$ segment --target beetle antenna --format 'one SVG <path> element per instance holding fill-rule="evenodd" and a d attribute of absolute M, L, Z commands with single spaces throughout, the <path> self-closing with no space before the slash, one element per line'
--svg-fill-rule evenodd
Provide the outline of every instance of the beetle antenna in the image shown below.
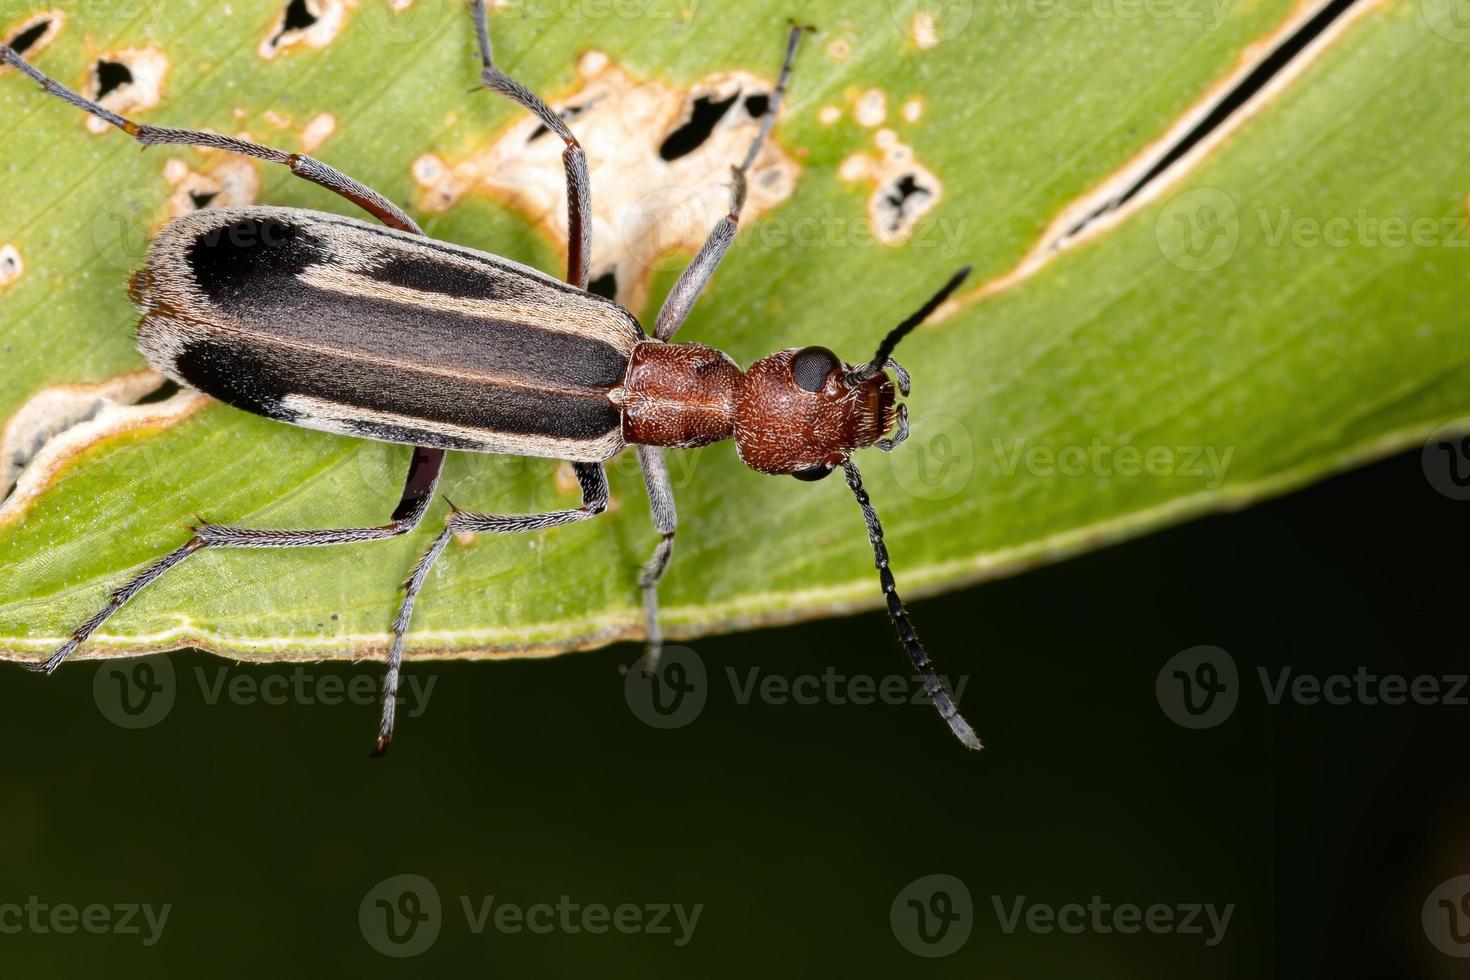
<path fill-rule="evenodd" d="M 847 375 L 847 382 L 852 385 L 860 384 L 874 377 L 886 368 L 897 345 L 905 336 L 922 323 L 961 285 L 971 272 L 971 266 L 965 266 L 956 272 L 940 290 L 918 310 L 891 331 L 880 344 L 876 353 L 871 361 Z"/>
<path fill-rule="evenodd" d="M 903 644 L 910 656 L 934 705 L 958 739 L 970 749 L 978 750 L 983 746 L 973 730 L 957 710 L 950 694 L 934 670 L 897 593 L 879 518 L 862 483 L 856 464 L 849 459 L 842 462 L 846 479 L 863 512 L 889 614 Z M 957 279 L 951 285 L 959 284 Z"/>

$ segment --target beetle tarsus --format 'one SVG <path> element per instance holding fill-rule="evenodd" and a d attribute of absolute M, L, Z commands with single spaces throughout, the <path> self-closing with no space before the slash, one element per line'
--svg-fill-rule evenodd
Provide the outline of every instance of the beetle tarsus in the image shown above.
<path fill-rule="evenodd" d="M 80 640 L 74 636 L 44 660 L 31 664 L 26 665 L 31 671 L 49 676 L 71 655 L 80 644 Z"/>

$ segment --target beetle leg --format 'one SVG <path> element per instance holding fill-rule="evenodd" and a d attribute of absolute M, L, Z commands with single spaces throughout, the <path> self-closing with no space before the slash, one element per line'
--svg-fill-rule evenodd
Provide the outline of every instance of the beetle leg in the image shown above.
<path fill-rule="evenodd" d="M 505 516 L 463 512 L 455 509 L 447 516 L 444 528 L 417 563 L 404 585 L 405 595 L 393 626 L 394 640 L 389 654 L 383 689 L 382 712 L 375 753 L 381 756 L 387 749 L 393 733 L 397 695 L 405 638 L 415 603 L 429 571 L 445 549 L 454 534 L 465 532 L 509 534 L 541 530 L 579 522 L 603 513 L 608 506 L 609 492 L 605 471 L 600 463 L 572 463 L 581 488 L 582 507 L 537 514 Z"/>
<path fill-rule="evenodd" d="M 645 671 L 655 670 L 662 649 L 663 637 L 659 618 L 658 585 L 671 560 L 677 524 L 677 514 L 663 449 L 640 445 L 636 447 L 655 527 L 661 536 L 653 554 L 640 570 L 639 585 L 642 591 L 646 626 Z"/>
<path fill-rule="evenodd" d="M 679 330 L 734 240 L 746 194 L 746 177 L 767 140 L 775 122 L 786 91 L 802 35 L 813 29 L 793 24 L 788 40 L 785 58 L 758 133 L 752 142 L 743 161 L 732 169 L 733 181 L 729 211 L 715 226 L 703 246 L 679 277 L 659 312 L 653 332 L 657 339 L 667 341 Z"/>
<path fill-rule="evenodd" d="M 429 505 L 442 468 L 445 450 L 416 448 L 410 465 L 401 499 L 387 525 L 374 528 L 314 530 L 260 530 L 204 524 L 194 529 L 194 535 L 189 542 L 150 565 L 136 577 L 114 591 L 104 607 L 75 630 L 70 639 L 36 668 L 47 673 L 54 671 L 109 618 L 145 587 L 198 551 L 213 547 L 239 548 L 292 547 L 320 546 L 391 538 L 407 533 L 419 524 Z"/>
<path fill-rule="evenodd" d="M 587 289 L 591 257 L 591 231 L 590 180 L 584 151 L 562 118 L 530 90 L 495 67 L 487 23 L 485 0 L 473 0 L 472 7 L 477 40 L 482 62 L 481 81 L 487 88 L 504 96 L 536 115 L 544 126 L 564 141 L 563 161 L 566 174 L 569 228 L 567 281 L 581 289 Z"/>
<path fill-rule="evenodd" d="M 304 154 L 286 152 L 248 141 L 218 134 L 160 127 L 136 123 L 88 99 L 38 70 L 8 46 L 0 45 L 0 61 L 12 65 L 41 85 L 46 92 L 122 130 L 145 146 L 166 144 L 187 145 L 226 150 L 272 163 L 285 165 L 296 175 L 328 189 L 352 202 L 391 227 L 418 234 L 423 232 L 408 215 L 379 193 L 330 166 Z"/>

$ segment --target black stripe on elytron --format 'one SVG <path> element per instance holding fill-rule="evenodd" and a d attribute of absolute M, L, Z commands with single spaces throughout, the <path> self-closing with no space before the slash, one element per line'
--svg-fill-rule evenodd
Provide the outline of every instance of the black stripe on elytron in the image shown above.
<path fill-rule="evenodd" d="M 329 260 L 329 252 L 324 242 L 292 222 L 271 218 L 245 217 L 198 235 L 188 248 L 188 263 L 196 282 L 209 299 L 224 307 L 246 302 L 260 286 L 291 280 L 309 266 Z"/>
<path fill-rule="evenodd" d="M 175 359 L 172 369 L 177 378 L 230 405 L 263 416 L 285 422 L 295 422 L 299 417 L 299 413 L 286 409 L 281 403 L 288 391 L 282 378 L 259 359 L 237 357 L 235 345 L 205 340 L 189 342 Z M 148 330 L 146 317 L 139 330 Z"/>
<path fill-rule="evenodd" d="M 540 287 L 569 295 L 582 297 L 615 308 L 631 329 L 642 337 L 642 331 L 636 320 L 614 302 L 522 264 L 507 259 L 392 228 L 368 223 L 337 215 L 313 214 L 311 219 L 322 224 L 346 227 L 408 246 L 444 252 L 458 259 L 479 265 L 491 271 L 511 275 Z"/>
<path fill-rule="evenodd" d="M 630 355 L 600 339 L 506 319 L 491 319 L 375 296 L 344 293 L 315 287 L 297 278 L 308 268 L 331 269 L 335 263 L 327 242 L 299 225 L 281 220 L 251 216 L 200 236 L 190 245 L 188 262 L 199 287 L 214 304 L 243 324 L 253 333 L 348 354 L 352 352 L 426 370 L 509 376 L 529 384 L 609 390 L 623 381 Z M 525 286 L 512 294 L 532 303 L 546 297 L 549 316 L 554 316 L 555 294 L 548 294 L 537 280 L 521 280 Z M 394 259 L 405 259 L 394 274 L 411 275 L 433 262 L 417 262 L 397 253 Z M 608 310 L 610 321 L 627 315 L 615 307 Z M 499 285 L 518 284 L 503 272 Z M 409 283 L 424 290 L 429 283 Z M 630 328 L 629 348 L 636 339 Z"/>
<path fill-rule="evenodd" d="M 494 274 L 511 276 L 520 281 L 532 283 L 532 288 L 543 288 L 588 302 L 592 308 L 605 307 L 607 313 L 637 341 L 647 337 L 638 319 L 618 304 L 614 298 L 583 289 L 535 269 L 502 257 L 392 228 L 368 223 L 337 215 L 313 213 L 312 220 L 322 224 L 342 226 L 399 243 L 406 242 L 412 247 L 443 252 L 458 259 L 481 267 Z"/>
<path fill-rule="evenodd" d="M 525 298 L 527 291 L 522 284 L 525 280 L 493 267 L 469 268 L 464 264 L 436 260 L 428 256 L 397 252 L 383 262 L 362 270 L 360 274 L 376 282 L 423 292 L 457 298 L 499 301 L 512 301 Z"/>
<path fill-rule="evenodd" d="M 234 338 L 228 340 L 198 339 L 187 342 L 173 365 L 182 381 L 231 405 L 269 417 L 295 421 L 301 418 L 281 405 L 290 394 L 311 397 L 340 406 L 343 417 L 350 417 L 356 408 L 486 431 L 574 440 L 597 440 L 620 427 L 620 412 L 599 392 L 588 392 L 585 396 L 550 393 L 402 370 L 388 370 L 345 353 L 303 353 L 287 346 Z M 363 419 L 363 426 L 378 424 L 373 419 Z M 419 444 L 445 445 L 442 439 Z"/>

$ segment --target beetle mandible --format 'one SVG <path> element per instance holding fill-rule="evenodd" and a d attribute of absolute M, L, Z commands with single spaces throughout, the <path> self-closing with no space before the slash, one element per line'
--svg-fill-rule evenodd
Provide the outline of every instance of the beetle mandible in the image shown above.
<path fill-rule="evenodd" d="M 889 615 L 932 701 L 955 735 L 970 749 L 981 746 L 934 670 L 898 596 L 880 523 L 851 454 L 866 446 L 893 449 L 906 438 L 909 376 L 891 356 L 897 344 L 959 287 L 969 270 L 961 269 L 923 307 L 887 334 L 870 360 L 854 366 L 821 346 L 777 351 L 743 371 L 723 352 L 697 343 L 670 343 L 735 239 L 749 172 L 774 126 L 802 38 L 811 28 L 792 25 L 778 79 L 749 150 L 733 168 L 730 206 L 672 288 L 647 336 L 632 313 L 587 290 L 591 239 L 590 183 L 584 152 L 561 115 L 494 65 L 484 0 L 471 3 L 483 85 L 531 112 L 563 142 L 570 221 L 566 282 L 501 257 L 429 239 L 405 212 L 377 192 L 318 160 L 229 136 L 138 124 L 74 92 L 0 44 L 0 57 L 56 96 L 150 146 L 169 144 L 221 149 L 276 164 L 353 202 L 383 225 L 320 212 L 261 206 L 203 209 L 175 219 L 160 231 L 128 290 L 141 315 L 137 345 L 151 366 L 173 380 L 245 411 L 312 429 L 414 447 L 400 501 L 383 526 L 320 530 L 269 530 L 199 523 L 188 541 L 121 586 L 38 669 L 51 673 L 129 599 L 202 549 L 307 547 L 384 540 L 418 527 L 433 498 L 446 454 L 450 450 L 556 458 L 571 463 L 583 494 L 580 508 L 504 517 L 450 509 L 443 528 L 410 573 L 392 630 L 375 752 L 385 752 L 392 737 L 401 660 L 413 605 L 432 565 L 458 532 L 520 533 L 571 524 L 602 514 L 609 499 L 604 463 L 629 444 L 635 446 L 660 542 L 640 573 L 650 668 L 662 647 L 656 588 L 671 559 L 677 518 L 662 449 L 699 447 L 733 437 L 739 458 L 755 471 L 816 481 L 840 467 L 863 513 Z"/>

